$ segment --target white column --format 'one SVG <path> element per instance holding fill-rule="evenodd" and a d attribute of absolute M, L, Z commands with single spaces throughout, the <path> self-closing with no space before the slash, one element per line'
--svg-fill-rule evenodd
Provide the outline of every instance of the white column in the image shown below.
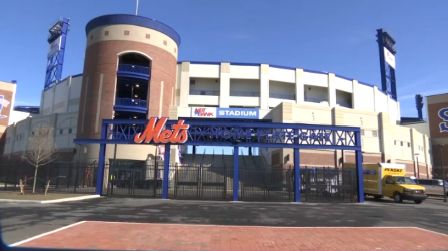
<path fill-rule="evenodd" d="M 260 108 L 263 109 L 269 109 L 269 65 L 265 64 L 261 64 L 260 67 Z"/>
<path fill-rule="evenodd" d="M 296 86 L 295 91 L 296 89 L 296 104 L 304 102 L 304 92 L 303 73 L 303 69 L 296 69 L 295 72 L 296 79 L 295 80 Z"/>
<path fill-rule="evenodd" d="M 179 107 L 188 107 L 188 101 L 190 82 L 190 77 L 189 72 L 190 66 L 190 62 L 182 62 L 180 68 L 181 73 L 180 71 L 179 96 Z"/>
<path fill-rule="evenodd" d="M 336 105 L 336 91 L 334 82 L 335 74 L 331 73 L 328 73 L 328 96 L 329 106 L 331 107 L 335 107 Z"/>
<path fill-rule="evenodd" d="M 102 92 L 104 75 L 102 72 L 100 75 L 100 80 L 98 95 L 96 111 L 95 126 L 95 133 L 99 133 L 100 121 L 101 104 L 102 98 Z"/>
<path fill-rule="evenodd" d="M 219 103 L 219 107 L 226 108 L 230 107 L 229 106 L 230 86 L 230 63 L 221 63 L 220 68 L 220 92 Z"/>
<path fill-rule="evenodd" d="M 357 88 L 358 84 L 359 84 L 357 80 L 352 80 L 352 108 L 354 109 L 358 109 L 358 103 L 356 98 L 357 96 Z"/>

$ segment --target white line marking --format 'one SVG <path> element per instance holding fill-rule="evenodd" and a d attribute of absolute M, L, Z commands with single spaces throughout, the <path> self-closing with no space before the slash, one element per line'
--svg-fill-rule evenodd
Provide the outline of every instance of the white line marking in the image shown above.
<path fill-rule="evenodd" d="M 0 202 L 4 202 L 21 203 L 35 203 L 42 204 L 55 203 L 71 201 L 76 201 L 88 199 L 99 198 L 103 198 L 99 195 L 87 195 L 83 196 L 78 196 L 74 197 L 57 199 L 51 200 L 25 200 L 5 199 L 0 199 Z"/>
<path fill-rule="evenodd" d="M 436 234 L 443 235 L 441 236 L 447 237 L 448 235 L 443 233 L 438 232 L 431 230 L 419 227 L 413 227 L 420 230 L 422 230 Z"/>
<path fill-rule="evenodd" d="M 59 199 L 49 200 L 40 201 L 41 204 L 55 203 L 62 202 L 73 201 L 77 201 L 87 199 L 99 198 L 102 196 L 98 195 L 84 195 L 86 196 L 81 196 L 66 198 Z"/>
<path fill-rule="evenodd" d="M 48 235 L 64 230 L 81 224 L 87 222 L 85 221 L 80 221 L 57 229 L 47 232 L 37 235 L 21 241 L 8 245 L 11 247 L 18 246 L 31 241 Z"/>
<path fill-rule="evenodd" d="M 370 226 L 350 227 L 346 226 L 334 227 L 330 226 L 308 227 L 286 226 L 256 226 L 234 225 L 224 225 L 202 224 L 197 224 L 191 223 L 193 224 L 175 223 L 162 223 L 150 222 L 146 223 L 142 222 L 122 222 L 116 221 L 118 222 L 106 221 L 86 221 L 87 223 L 91 222 L 95 223 L 118 224 L 134 224 L 139 225 L 143 224 L 154 225 L 167 225 L 180 226 L 195 227 L 199 226 L 208 227 L 233 227 L 237 228 L 241 227 L 250 228 L 277 228 L 282 229 L 280 228 L 291 229 L 331 229 L 422 229 L 428 231 L 432 231 L 421 228 L 413 226 Z M 433 233 L 438 233 L 437 231 Z M 445 234 L 439 233 L 443 235 Z"/>

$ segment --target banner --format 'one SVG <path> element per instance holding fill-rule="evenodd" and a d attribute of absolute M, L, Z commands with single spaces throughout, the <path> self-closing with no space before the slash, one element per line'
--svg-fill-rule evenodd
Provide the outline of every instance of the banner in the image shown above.
<path fill-rule="evenodd" d="M 217 111 L 217 118 L 229 118 L 248 119 L 259 119 L 259 109 L 253 108 L 218 108 Z"/>
<path fill-rule="evenodd" d="M 396 65 L 394 53 L 393 55 L 388 49 L 384 47 L 383 50 L 384 48 L 384 56 L 386 63 L 394 69 L 396 69 Z"/>
<path fill-rule="evenodd" d="M 200 118 L 216 118 L 216 112 L 217 108 L 213 107 L 192 107 L 191 110 L 191 117 Z"/>

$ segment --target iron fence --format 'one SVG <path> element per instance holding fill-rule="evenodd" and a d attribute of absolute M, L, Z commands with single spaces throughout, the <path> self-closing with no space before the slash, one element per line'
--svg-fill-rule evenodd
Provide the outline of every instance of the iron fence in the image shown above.
<path fill-rule="evenodd" d="M 110 196 L 125 196 L 138 197 L 161 198 L 163 173 L 163 165 L 155 164 L 147 165 L 143 162 L 123 163 L 110 161 L 111 163 L 105 167 L 108 171 L 107 194 Z"/>
<path fill-rule="evenodd" d="M 289 168 L 285 169 L 281 167 L 261 168 L 248 168 L 242 167 L 240 170 L 240 199 L 244 201 L 285 201 L 283 202 L 293 201 L 293 169 Z"/>
<path fill-rule="evenodd" d="M 310 167 L 301 168 L 301 197 L 303 202 L 356 202 L 356 197 L 357 189 L 356 174 L 354 169 L 350 169 L 327 167 L 316 168 Z"/>
<path fill-rule="evenodd" d="M 196 165 L 183 165 L 177 166 L 177 165 L 169 169 L 174 170 L 174 178 L 171 183 L 170 188 L 170 197 L 177 199 L 187 199 L 210 200 L 231 200 L 233 192 L 233 170 L 223 166 L 219 167 Z"/>
<path fill-rule="evenodd" d="M 37 192 L 41 192 L 45 189 L 45 185 L 49 182 L 49 192 L 85 193 L 94 193 L 95 189 L 97 165 L 96 162 L 85 163 L 75 162 L 53 162 L 49 164 L 38 168 L 36 183 L 36 188 Z M 31 191 L 34 181 L 34 167 L 22 161 L 3 161 L 0 165 L 0 190 L 20 191 L 19 185 L 21 179 L 25 186 L 25 190 Z"/>

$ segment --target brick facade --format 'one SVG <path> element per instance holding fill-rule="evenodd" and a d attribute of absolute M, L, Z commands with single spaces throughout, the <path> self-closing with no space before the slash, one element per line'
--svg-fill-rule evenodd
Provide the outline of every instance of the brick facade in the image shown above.
<path fill-rule="evenodd" d="M 131 41 L 114 40 L 110 41 L 104 41 L 92 44 L 86 50 L 83 83 L 80 101 L 80 113 L 78 121 L 78 138 L 98 138 L 101 130 L 101 119 L 111 119 L 113 115 L 113 109 L 117 76 L 116 75 L 119 54 L 130 51 L 143 53 L 151 58 L 151 77 L 148 90 L 148 116 L 156 115 L 169 116 L 169 107 L 172 102 L 173 97 L 172 92 L 175 88 L 177 60 L 173 55 L 162 49 L 152 45 Z M 101 98 L 99 108 L 99 120 L 97 124 L 97 110 L 99 97 Z M 162 82 L 163 82 L 163 96 L 160 95 Z M 162 103 L 161 114 L 159 114 L 159 103 Z M 101 94 L 100 91 L 100 83 L 102 77 Z"/>

